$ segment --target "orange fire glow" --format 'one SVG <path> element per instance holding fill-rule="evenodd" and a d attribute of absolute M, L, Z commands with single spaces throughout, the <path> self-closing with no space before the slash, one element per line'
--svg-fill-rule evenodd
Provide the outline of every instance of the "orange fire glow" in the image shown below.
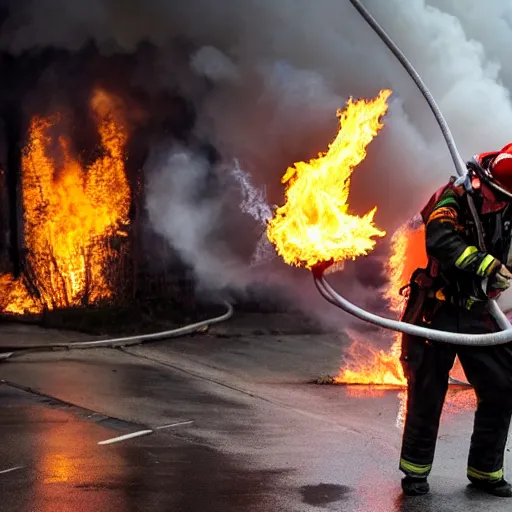
<path fill-rule="evenodd" d="M 405 385 L 405 380 L 399 359 L 400 351 L 400 345 L 395 342 L 389 351 L 379 350 L 374 348 L 367 338 L 361 339 L 359 335 L 347 330 L 345 331 L 353 342 L 346 356 L 345 362 L 345 366 L 340 373 L 335 379 L 335 383 L 340 384 L 375 385 L 400 386 Z"/>
<path fill-rule="evenodd" d="M 282 183 L 286 184 L 285 204 L 277 210 L 267 229 L 267 236 L 286 263 L 311 269 L 318 263 L 330 261 L 341 262 L 366 254 L 375 247 L 375 237 L 381 237 L 386 234 L 376 227 L 373 220 L 376 208 L 361 217 L 349 214 L 348 198 L 350 189 L 350 178 L 354 169 L 366 156 L 366 148 L 383 126 L 381 119 L 388 109 L 387 101 L 392 91 L 384 90 L 372 101 L 349 101 L 345 110 L 337 113 L 341 123 L 339 132 L 326 153 L 320 153 L 318 157 L 307 162 L 300 162 L 289 168 L 282 179 Z"/>
<path fill-rule="evenodd" d="M 422 223 L 417 229 L 413 230 L 404 225 L 397 230 L 394 235 L 391 242 L 391 254 L 387 268 L 390 278 L 389 285 L 386 290 L 384 295 L 390 302 L 392 311 L 400 313 L 404 304 L 404 300 L 400 293 L 400 289 L 409 282 L 410 277 L 415 269 L 421 267 L 425 267 L 427 263 L 427 257 L 425 243 L 425 233 L 424 226 Z"/>
<path fill-rule="evenodd" d="M 401 347 L 401 333 L 395 333 L 391 348 L 387 351 L 374 349 L 367 341 L 358 340 L 352 333 L 348 333 L 353 340 L 348 359 L 348 367 L 344 368 L 336 379 L 336 383 L 349 384 L 370 384 L 403 386 L 407 383 L 399 360 Z M 423 227 L 413 231 L 404 225 L 394 234 L 391 244 L 392 253 L 388 263 L 388 273 L 390 280 L 384 295 L 390 302 L 391 308 L 394 312 L 400 313 L 404 304 L 404 299 L 400 294 L 400 289 L 407 284 L 414 269 L 425 265 L 427 258 L 425 248 Z"/>
<path fill-rule="evenodd" d="M 39 304 L 31 298 L 24 283 L 21 279 L 15 280 L 10 274 L 0 275 L 0 310 L 4 313 L 15 315 L 20 314 L 37 314 L 40 310 Z"/>
<path fill-rule="evenodd" d="M 9 276 L 1 276 L 0 288 L 4 304 L 0 304 L 4 312 L 23 314 L 95 302 L 112 296 L 112 291 L 105 276 L 106 259 L 116 257 L 108 242 L 117 236 L 126 236 L 121 227 L 128 225 L 128 214 L 130 203 L 130 190 L 124 166 L 127 131 L 117 99 L 102 90 L 96 90 L 91 99 L 91 108 L 96 120 L 102 149 L 101 154 L 93 163 L 86 167 L 72 154 L 70 139 L 64 136 L 55 138 L 58 118 L 34 117 L 30 124 L 29 139 L 22 158 L 22 193 L 24 217 L 24 238 L 28 253 L 26 262 L 31 281 L 38 293 L 29 294 L 24 282 L 14 280 Z"/>
<path fill-rule="evenodd" d="M 406 381 L 399 358 L 401 349 L 401 333 L 394 333 L 391 347 L 388 351 L 375 349 L 369 344 L 367 339 L 363 340 L 358 338 L 357 334 L 346 331 L 352 340 L 352 344 L 349 350 L 346 367 L 342 369 L 339 376 L 334 379 L 337 384 L 355 384 L 405 386 Z M 427 261 L 424 227 L 422 223 L 417 229 L 410 229 L 406 224 L 398 229 L 393 236 L 391 244 L 391 255 L 389 259 L 387 269 L 390 280 L 383 296 L 389 300 L 392 312 L 401 313 L 406 299 L 400 295 L 400 289 L 407 284 L 413 271 L 419 267 L 425 267 Z M 468 381 L 457 357 L 451 375 L 462 381 Z M 459 406 L 461 410 L 464 405 L 471 404 L 471 400 Z M 451 399 L 449 394 L 446 402 L 450 403 Z M 459 403 L 462 395 L 457 395 Z"/>
<path fill-rule="evenodd" d="M 407 383 L 399 360 L 401 347 L 401 333 L 394 333 L 391 348 L 387 351 L 374 349 L 367 338 L 361 340 L 358 334 L 346 331 L 353 341 L 348 354 L 346 367 L 342 369 L 339 376 L 334 379 L 336 384 L 365 384 L 365 387 L 354 386 L 349 388 L 348 395 L 356 397 L 375 396 L 382 395 L 390 387 L 405 387 Z M 392 311 L 400 314 L 406 301 L 400 294 L 400 289 L 408 282 L 413 271 L 419 267 L 425 267 L 427 260 L 423 224 L 414 230 L 405 225 L 398 229 L 393 236 L 391 244 L 391 255 L 388 261 L 388 273 L 390 280 L 384 295 L 389 301 Z M 446 396 L 445 418 L 450 418 L 450 414 L 454 414 L 474 410 L 476 402 L 474 389 L 463 386 L 451 386 Z M 402 389 L 398 395 L 399 407 L 396 424 L 399 429 L 403 427 L 407 410 L 407 389 Z M 450 375 L 462 381 L 468 381 L 458 358 Z"/>

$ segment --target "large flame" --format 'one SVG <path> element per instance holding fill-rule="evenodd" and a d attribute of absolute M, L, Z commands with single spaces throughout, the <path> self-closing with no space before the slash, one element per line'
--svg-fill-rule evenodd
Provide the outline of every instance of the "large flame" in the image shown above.
<path fill-rule="evenodd" d="M 401 333 L 394 333 L 393 343 L 389 351 L 375 349 L 366 341 L 359 340 L 353 334 L 348 333 L 352 339 L 353 343 L 349 353 L 349 366 L 343 369 L 336 379 L 336 383 L 353 384 L 370 384 L 402 386 L 407 383 L 399 360 L 401 345 Z M 393 312 L 401 313 L 405 300 L 400 293 L 400 289 L 407 284 L 414 269 L 425 265 L 427 260 L 424 237 L 424 230 L 423 226 L 415 230 L 410 229 L 406 224 L 395 232 L 391 242 L 391 256 L 388 261 L 387 270 L 390 280 L 384 295 L 389 301 Z"/>
<path fill-rule="evenodd" d="M 376 208 L 361 217 L 349 214 L 348 198 L 350 189 L 350 178 L 354 169 L 366 156 L 366 148 L 383 126 L 381 119 L 388 109 L 387 101 L 392 91 L 384 90 L 372 101 L 361 100 L 354 102 L 350 99 L 344 112 L 338 112 L 340 127 L 338 134 L 326 153 L 319 154 L 318 158 L 305 162 L 300 162 L 289 168 L 282 179 L 282 183 L 286 184 L 285 204 L 276 210 L 275 216 L 268 224 L 267 235 L 285 261 L 289 265 L 303 266 L 310 269 L 319 263 L 331 261 L 340 262 L 367 254 L 375 245 L 374 237 L 381 237 L 386 234 L 376 227 L 373 220 Z"/>
<path fill-rule="evenodd" d="M 22 193 L 24 217 L 24 239 L 28 250 L 26 267 L 33 290 L 29 293 L 24 283 L 4 275 L 0 281 L 0 290 L 3 297 L 2 311 L 21 314 L 38 312 L 44 308 L 51 309 L 79 305 L 111 297 L 112 292 L 105 274 L 105 265 L 108 259 L 115 256 L 108 243 L 115 236 L 126 236 L 119 228 L 127 224 L 130 201 L 130 190 L 125 171 L 124 160 L 127 131 L 115 98 L 98 89 L 92 96 L 91 107 L 97 122 L 102 151 L 100 156 L 86 168 L 72 155 L 70 139 L 62 135 L 55 140 L 53 135 L 58 118 L 34 117 L 30 124 L 29 139 L 22 158 Z M 59 153 L 59 164 L 50 155 L 51 151 Z"/>

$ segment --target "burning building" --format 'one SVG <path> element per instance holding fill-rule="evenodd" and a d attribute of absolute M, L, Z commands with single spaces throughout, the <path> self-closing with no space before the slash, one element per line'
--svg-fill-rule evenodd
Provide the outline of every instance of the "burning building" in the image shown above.
<path fill-rule="evenodd" d="M 129 131 L 116 98 L 99 89 L 93 92 L 90 102 L 91 112 L 97 122 L 100 144 L 98 157 L 85 168 L 74 154 L 70 138 L 61 133 L 58 116 L 44 118 L 34 115 L 29 124 L 28 141 L 22 152 L 21 165 L 21 197 L 24 258 L 22 264 L 23 271 L 18 279 L 8 274 L 3 275 L 2 311 L 15 314 L 38 313 L 42 311 L 84 305 L 111 298 L 121 279 L 109 279 L 108 272 L 114 260 L 120 261 L 123 256 L 123 238 L 128 238 L 128 215 L 132 198 L 125 167 L 126 147 Z"/>
<path fill-rule="evenodd" d="M 145 293 L 155 293 L 155 287 L 171 296 L 178 280 L 182 290 L 186 267 L 176 254 L 150 275 L 159 250 L 149 253 L 144 246 L 144 236 L 153 236 L 153 249 L 158 242 L 148 229 L 144 234 L 144 165 L 150 149 L 150 142 L 166 137 L 193 145 L 198 152 L 208 153 L 208 146 L 190 141 L 189 135 L 194 115 L 185 98 L 172 91 L 151 94 L 132 85 L 133 59 L 152 52 L 143 45 L 134 56 L 119 55 L 103 56 L 92 46 L 75 55 L 54 50 L 17 56 L 2 55 L 0 65 L 9 78 L 3 85 L 2 135 L 0 145 L 0 314 L 39 317 L 51 311 L 128 302 Z"/>

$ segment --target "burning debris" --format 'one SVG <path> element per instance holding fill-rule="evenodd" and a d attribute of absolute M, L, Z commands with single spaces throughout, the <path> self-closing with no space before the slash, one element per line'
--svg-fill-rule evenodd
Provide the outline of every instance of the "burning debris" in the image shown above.
<path fill-rule="evenodd" d="M 101 143 L 101 154 L 86 169 L 72 153 L 70 139 L 65 135 L 54 136 L 59 120 L 58 116 L 46 118 L 35 116 L 30 123 L 28 142 L 23 152 L 21 181 L 24 229 L 24 241 L 27 249 L 23 276 L 16 281 L 11 275 L 0 276 L 0 308 L 1 312 L 21 315 L 42 313 L 42 311 L 90 304 L 113 297 L 114 290 L 108 278 L 107 265 L 120 257 L 115 241 L 126 238 L 131 195 L 124 164 L 127 139 L 127 127 L 115 98 L 103 90 L 96 90 L 92 96 L 90 105 L 96 121 Z M 53 156 L 54 151 L 59 155 L 58 159 Z"/>
<path fill-rule="evenodd" d="M 313 384 L 322 385 L 331 385 L 336 384 L 336 378 L 331 375 L 323 375 L 312 381 Z"/>
<path fill-rule="evenodd" d="M 400 338 L 398 334 L 395 338 L 395 341 L 389 351 L 379 350 L 375 348 L 369 343 L 367 339 L 362 340 L 356 334 L 346 331 L 352 341 L 352 343 L 345 361 L 346 365 L 335 379 L 335 383 L 340 384 L 371 385 L 401 386 L 406 384 L 399 358 L 400 354 Z"/>

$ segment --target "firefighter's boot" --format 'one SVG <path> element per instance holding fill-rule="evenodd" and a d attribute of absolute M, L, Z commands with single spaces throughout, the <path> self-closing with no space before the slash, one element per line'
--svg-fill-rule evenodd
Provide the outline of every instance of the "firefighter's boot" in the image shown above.
<path fill-rule="evenodd" d="M 418 496 L 427 494 L 429 492 L 430 488 L 426 477 L 420 478 L 414 478 L 409 476 L 405 476 L 402 480 L 401 484 L 403 492 L 406 496 Z"/>
<path fill-rule="evenodd" d="M 487 481 L 469 477 L 473 487 L 489 494 L 499 497 L 512 497 L 512 485 L 504 479 L 494 482 Z"/>

